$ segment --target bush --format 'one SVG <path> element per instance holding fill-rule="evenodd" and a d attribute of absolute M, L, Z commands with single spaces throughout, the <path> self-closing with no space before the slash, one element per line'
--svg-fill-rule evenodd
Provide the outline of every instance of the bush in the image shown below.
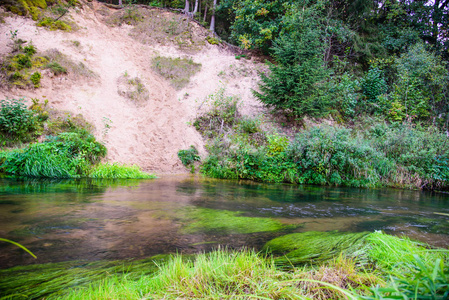
<path fill-rule="evenodd" d="M 45 67 L 46 69 L 50 69 L 53 73 L 53 74 L 57 76 L 63 74 L 67 74 L 67 69 L 63 67 L 57 62 L 53 62 L 55 61 L 48 63 Z"/>
<path fill-rule="evenodd" d="M 36 88 L 40 86 L 41 74 L 40 72 L 34 72 L 30 77 L 31 82 L 33 83 Z"/>
<path fill-rule="evenodd" d="M 180 150 L 178 153 L 178 157 L 181 161 L 183 164 L 183 165 L 187 167 L 195 162 L 200 160 L 200 157 L 196 148 L 192 145 L 191 145 L 189 149 L 185 150 Z"/>
<path fill-rule="evenodd" d="M 31 110 L 27 109 L 22 99 L 7 99 L 5 100 L 0 100 L 0 131 L 4 134 L 13 139 L 22 140 L 20 139 L 28 140 L 33 134 L 37 130 L 38 126 L 37 118 Z"/>
<path fill-rule="evenodd" d="M 384 113 L 384 108 L 379 105 L 379 97 L 387 92 L 387 85 L 381 70 L 377 68 L 370 68 L 363 79 L 361 85 L 362 91 L 365 97 L 366 101 L 362 111 L 370 113 Z"/>

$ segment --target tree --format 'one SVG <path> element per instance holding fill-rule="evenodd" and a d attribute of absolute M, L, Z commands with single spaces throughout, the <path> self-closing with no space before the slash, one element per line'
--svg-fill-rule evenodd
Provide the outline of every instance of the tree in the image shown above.
<path fill-rule="evenodd" d="M 276 39 L 272 50 L 277 64 L 270 64 L 270 75 L 261 74 L 260 92 L 253 92 L 257 97 L 269 107 L 283 111 L 290 115 L 301 117 L 305 115 L 317 116 L 327 111 L 329 107 L 328 98 L 321 93 L 322 81 L 329 75 L 323 59 L 326 46 L 325 30 L 317 8 L 313 5 L 308 7 L 297 7 L 285 21 L 285 28 L 290 28 L 290 32 L 285 31 L 280 37 Z"/>

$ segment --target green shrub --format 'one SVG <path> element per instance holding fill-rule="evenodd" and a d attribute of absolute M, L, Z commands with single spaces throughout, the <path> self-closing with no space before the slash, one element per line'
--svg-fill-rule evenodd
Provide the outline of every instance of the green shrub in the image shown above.
<path fill-rule="evenodd" d="M 32 63 L 30 58 L 28 55 L 22 54 L 18 54 L 14 56 L 13 61 L 17 62 L 17 69 L 20 70 L 26 68 L 30 68 L 32 67 Z"/>
<path fill-rule="evenodd" d="M 192 164 L 196 161 L 200 161 L 200 157 L 196 148 L 192 145 L 191 145 L 189 149 L 185 150 L 182 150 L 178 151 L 178 158 L 180 159 L 184 166 L 186 166 L 186 167 Z"/>
<path fill-rule="evenodd" d="M 378 68 L 370 68 L 363 79 L 361 83 L 361 88 L 366 100 L 362 109 L 364 112 L 373 113 L 383 113 L 386 108 L 379 106 L 379 97 L 387 92 L 388 87 L 384 78 L 382 71 Z"/>
<path fill-rule="evenodd" d="M 37 51 L 34 45 L 30 44 L 30 45 L 24 47 L 23 50 L 25 54 L 31 57 L 32 56 L 37 53 Z"/>
<path fill-rule="evenodd" d="M 36 88 L 40 86 L 41 74 L 40 72 L 34 72 L 30 77 L 31 82 L 33 83 Z"/>
<path fill-rule="evenodd" d="M 33 133 L 37 128 L 38 126 L 37 120 L 33 112 L 26 107 L 22 99 L 8 99 L 4 100 L 0 100 L 0 131 L 4 134 L 13 139 L 17 139 L 19 140 L 23 139 L 27 140 Z"/>
<path fill-rule="evenodd" d="M 67 69 L 63 67 L 57 62 L 54 61 L 49 63 L 45 66 L 46 69 L 50 69 L 53 73 L 53 74 L 57 76 L 63 74 L 67 74 Z"/>

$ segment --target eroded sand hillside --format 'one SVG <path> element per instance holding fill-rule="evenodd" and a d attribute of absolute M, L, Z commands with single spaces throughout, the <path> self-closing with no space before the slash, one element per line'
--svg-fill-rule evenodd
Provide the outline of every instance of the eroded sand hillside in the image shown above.
<path fill-rule="evenodd" d="M 200 41 L 204 41 L 199 50 L 181 49 L 174 44 L 151 41 L 136 38 L 131 25 L 111 26 L 105 21 L 118 11 L 111 9 L 98 2 L 86 3 L 71 11 L 67 17 L 76 23 L 79 29 L 72 32 L 50 31 L 44 28 L 35 26 L 35 21 L 16 16 L 5 17 L 6 23 L 0 24 L 0 54 L 5 57 L 10 51 L 8 35 L 12 31 L 18 30 L 18 37 L 33 43 L 40 52 L 55 48 L 77 63 L 81 62 L 97 76 L 86 77 L 69 75 L 53 76 L 44 70 L 40 89 L 0 88 L 0 98 L 48 99 L 50 105 L 57 109 L 70 111 L 74 114 L 82 114 L 86 120 L 94 125 L 94 133 L 98 139 L 104 142 L 108 149 L 107 161 L 139 165 L 145 170 L 162 174 L 187 172 L 176 155 L 178 151 L 194 144 L 204 156 L 204 142 L 199 134 L 191 124 L 198 113 L 208 107 L 203 100 L 223 86 L 228 94 L 240 96 L 242 101 L 240 112 L 247 114 L 257 114 L 261 109 L 261 105 L 252 97 L 251 88 L 257 87 L 257 70 L 264 67 L 260 64 L 248 59 L 237 60 L 234 53 L 222 46 L 209 44 L 205 39 L 207 31 L 192 22 Z M 201 63 L 201 71 L 194 75 L 187 86 L 180 90 L 175 90 L 168 81 L 157 74 L 151 69 L 152 59 L 157 56 L 190 58 L 196 63 Z M 139 77 L 148 91 L 148 99 L 136 102 L 120 94 L 121 88 L 120 78 L 125 75 L 130 78 Z M 175 14 L 159 11 L 157 16 L 174 19 Z"/>

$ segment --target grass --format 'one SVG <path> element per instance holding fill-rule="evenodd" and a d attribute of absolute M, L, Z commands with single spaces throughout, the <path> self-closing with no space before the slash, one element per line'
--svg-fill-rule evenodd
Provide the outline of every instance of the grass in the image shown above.
<path fill-rule="evenodd" d="M 116 179 L 149 179 L 158 178 L 154 175 L 141 171 L 139 167 L 135 165 L 127 166 L 123 164 L 113 163 L 114 164 L 107 163 L 103 163 L 95 166 L 88 177 L 95 178 Z"/>
<path fill-rule="evenodd" d="M 158 56 L 153 59 L 152 64 L 152 68 L 160 75 L 164 78 L 170 81 L 171 85 L 176 89 L 179 90 L 186 86 L 189 82 L 191 77 L 201 69 L 201 64 L 193 62 L 193 59 L 177 58 L 173 58 Z"/>
<path fill-rule="evenodd" d="M 95 78 L 98 76 L 81 62 L 76 62 L 69 58 L 69 57 L 62 53 L 57 49 L 53 48 L 45 51 L 42 55 L 48 60 L 48 62 L 45 67 L 52 70 L 56 75 L 64 73 L 70 74 L 76 77 Z"/>
<path fill-rule="evenodd" d="M 266 243 L 263 249 L 275 255 L 279 256 L 275 261 L 280 264 L 305 264 L 328 260 L 340 254 L 352 258 L 357 257 L 358 261 L 366 260 L 364 253 L 364 249 L 366 246 L 365 238 L 368 236 L 368 232 L 357 233 L 333 231 L 327 232 L 320 232 L 310 231 L 302 233 L 294 233 L 282 236 L 272 240 Z"/>
<path fill-rule="evenodd" d="M 126 72 L 125 74 L 119 77 L 118 82 L 118 91 L 119 95 L 123 96 L 133 101 L 138 102 L 144 101 L 149 99 L 149 92 L 148 90 L 140 78 L 138 77 L 131 78 Z"/>
<path fill-rule="evenodd" d="M 410 273 L 409 265 L 404 262 L 408 262 L 415 261 L 415 256 L 426 265 L 433 265 L 437 259 L 441 259 L 449 261 L 449 252 L 430 248 L 428 245 L 412 241 L 409 238 L 405 237 L 398 238 L 398 237 L 388 235 L 381 232 L 376 232 L 371 234 L 367 238 L 367 242 L 371 245 L 371 249 L 367 252 L 370 259 L 376 262 L 376 264 L 381 270 L 387 274 L 398 273 Z"/>
<path fill-rule="evenodd" d="M 252 250 L 230 251 L 223 249 L 191 256 L 177 254 L 170 257 L 158 256 L 136 262 L 69 262 L 54 264 L 24 266 L 0 271 L 0 288 L 4 295 L 23 294 L 37 298 L 56 299 L 227 299 L 380 299 L 447 299 L 449 284 L 449 267 L 443 250 L 429 251 L 406 240 L 376 232 L 366 236 L 370 251 L 387 254 L 383 243 L 392 248 L 398 246 L 401 250 L 392 254 L 401 263 L 410 266 L 408 274 L 391 273 L 387 283 L 372 266 L 382 268 L 382 257 L 363 267 L 357 258 L 348 258 L 338 253 L 327 261 L 309 267 L 291 268 L 286 270 L 277 268 L 274 257 L 263 255 Z M 426 261 L 414 255 L 412 260 L 408 262 L 408 257 L 400 256 L 401 251 L 416 253 L 424 253 L 437 259 Z"/>

